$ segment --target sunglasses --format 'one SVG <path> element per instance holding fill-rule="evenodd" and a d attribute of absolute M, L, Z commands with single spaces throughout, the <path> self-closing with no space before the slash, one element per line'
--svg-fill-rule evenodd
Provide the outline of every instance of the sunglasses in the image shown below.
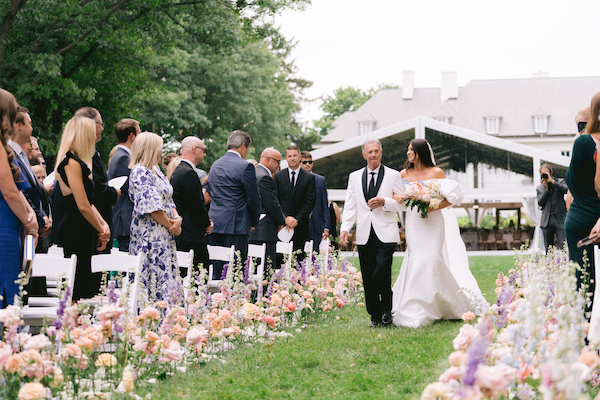
<path fill-rule="evenodd" d="M 275 161 L 279 164 L 281 163 L 281 160 L 276 159 L 272 157 L 268 157 L 271 159 Z"/>
<path fill-rule="evenodd" d="M 313 161 L 311 160 L 304 160 L 303 159 L 302 164 L 313 164 Z"/>
<path fill-rule="evenodd" d="M 585 121 L 579 121 L 577 124 L 578 128 L 578 132 L 580 132 L 580 133 L 585 129 L 587 122 Z"/>

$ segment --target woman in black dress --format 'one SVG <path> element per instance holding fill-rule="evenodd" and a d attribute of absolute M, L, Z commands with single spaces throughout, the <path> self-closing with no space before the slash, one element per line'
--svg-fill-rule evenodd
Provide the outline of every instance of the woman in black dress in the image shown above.
<path fill-rule="evenodd" d="M 91 173 L 92 159 L 95 149 L 96 130 L 94 121 L 85 117 L 74 117 L 66 124 L 57 158 L 59 162 L 56 168 L 56 175 L 63 197 L 61 204 L 64 212 L 63 217 L 58 228 L 58 238 L 63 247 L 64 257 L 69 257 L 74 253 L 77 257 L 77 264 L 75 280 L 73 287 L 73 300 L 92 297 L 99 293 L 101 277 L 101 273 L 91 274 L 91 259 L 94 246 L 99 250 L 104 249 L 110 237 L 110 231 L 108 225 L 100 215 L 93 203 L 93 182 Z M 98 243 L 95 242 L 98 234 Z"/>

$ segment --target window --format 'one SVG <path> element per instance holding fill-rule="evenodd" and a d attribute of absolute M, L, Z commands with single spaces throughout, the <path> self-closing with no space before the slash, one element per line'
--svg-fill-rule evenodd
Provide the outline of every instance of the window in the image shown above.
<path fill-rule="evenodd" d="M 489 134 L 499 134 L 500 117 L 486 117 L 486 132 Z"/>
<path fill-rule="evenodd" d="M 434 120 L 449 124 L 450 124 L 450 117 L 434 117 Z"/>
<path fill-rule="evenodd" d="M 561 151 L 561 155 L 568 157 L 570 157 L 570 151 L 568 150 L 564 151 Z"/>
<path fill-rule="evenodd" d="M 545 116 L 534 116 L 534 132 L 540 134 L 547 133 L 547 128 L 548 116 L 544 115 Z"/>
<path fill-rule="evenodd" d="M 371 122 L 360 122 L 360 136 L 365 135 L 369 133 L 373 130 L 373 123 Z"/>

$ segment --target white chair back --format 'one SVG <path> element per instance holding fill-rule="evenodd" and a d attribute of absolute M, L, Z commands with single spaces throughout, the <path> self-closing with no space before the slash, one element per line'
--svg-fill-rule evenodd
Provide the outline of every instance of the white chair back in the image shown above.
<path fill-rule="evenodd" d="M 278 241 L 276 244 L 276 253 L 282 254 L 285 256 L 288 255 L 287 260 L 284 256 L 284 264 L 289 267 L 290 266 L 291 266 L 293 250 L 293 243 L 291 242 L 282 242 Z"/>
<path fill-rule="evenodd" d="M 114 271 L 123 272 L 127 275 L 123 279 L 123 283 L 122 294 L 129 290 L 128 309 L 132 318 L 137 317 L 137 308 L 140 289 L 140 276 L 142 265 L 142 259 L 143 255 L 141 252 L 137 255 L 131 255 L 125 252 L 118 252 L 107 254 L 101 254 L 92 256 L 91 268 L 93 273 Z M 130 274 L 135 274 L 131 283 Z"/>
<path fill-rule="evenodd" d="M 231 247 L 219 246 L 207 245 L 207 248 L 209 256 L 208 281 L 207 285 L 209 289 L 218 289 L 222 283 L 221 279 L 213 279 L 213 271 L 214 267 L 212 261 L 218 261 L 228 263 L 231 265 L 233 263 L 235 251 L 235 247 L 232 245 Z"/>
<path fill-rule="evenodd" d="M 48 255 L 50 255 L 63 257 L 64 253 L 62 248 L 57 246 L 58 245 L 54 245 L 48 248 L 47 256 Z M 37 254 L 36 257 L 38 256 Z"/>
<path fill-rule="evenodd" d="M 259 285 L 260 285 L 263 279 L 264 274 L 264 270 L 266 263 L 266 243 L 261 244 L 263 245 L 251 244 L 248 245 L 248 254 L 250 266 L 249 271 L 249 280 Z M 260 259 L 260 263 L 256 263 L 256 259 Z"/>
<path fill-rule="evenodd" d="M 306 254 L 305 261 L 307 266 L 312 266 L 312 261 L 313 247 L 313 242 L 311 239 L 310 241 L 306 241 L 304 247 L 304 253 Z"/>
<path fill-rule="evenodd" d="M 187 272 L 183 278 L 184 295 L 187 297 L 188 291 L 189 286 L 190 288 L 190 282 L 192 277 L 191 272 L 193 265 L 194 253 L 193 249 L 188 252 L 180 251 L 176 251 L 177 261 L 179 269 L 185 268 Z M 179 273 L 179 271 L 176 272 Z"/>
<path fill-rule="evenodd" d="M 600 299 L 600 284 L 596 284 L 594 294 L 594 301 L 592 306 L 592 310 L 590 320 L 590 325 L 587 337 L 590 343 L 600 338 L 600 301 L 596 301 L 596 299 Z M 600 277 L 600 253 L 599 246 L 594 246 L 595 267 L 595 271 L 596 277 Z"/>

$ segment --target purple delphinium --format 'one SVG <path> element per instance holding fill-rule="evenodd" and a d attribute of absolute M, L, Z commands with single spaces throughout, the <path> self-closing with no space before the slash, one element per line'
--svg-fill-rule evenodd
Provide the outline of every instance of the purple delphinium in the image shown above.
<path fill-rule="evenodd" d="M 62 328 L 63 322 L 63 318 L 67 304 L 67 299 L 71 297 L 72 290 L 70 286 L 67 286 L 67 287 L 61 299 L 60 299 L 57 311 L 57 318 L 54 323 L 56 330 L 60 330 Z"/>
<path fill-rule="evenodd" d="M 108 301 L 109 305 L 111 305 L 116 304 L 118 300 L 118 296 L 115 292 L 116 287 L 116 283 L 114 280 L 110 280 L 107 285 L 108 293 Z"/>
<path fill-rule="evenodd" d="M 469 386 L 473 386 L 475 382 L 475 373 L 478 367 L 483 361 L 488 345 L 488 341 L 484 338 L 478 338 L 473 341 L 467 352 L 468 358 L 467 367 L 465 373 L 463 377 L 463 383 Z"/>
<path fill-rule="evenodd" d="M 347 264 L 345 259 L 343 259 L 341 263 L 341 270 L 342 272 L 346 272 L 347 270 Z"/>
<path fill-rule="evenodd" d="M 225 280 L 226 278 L 229 267 L 229 264 L 227 263 L 223 265 L 221 276 L 221 280 Z"/>
<path fill-rule="evenodd" d="M 306 263 L 303 261 L 300 265 L 301 267 L 299 273 L 300 271 L 301 281 L 302 285 L 305 286 L 306 284 L 307 273 L 306 268 Z"/>
<path fill-rule="evenodd" d="M 512 295 L 512 289 L 508 287 L 503 287 L 501 290 L 499 296 L 498 294 L 497 304 L 499 307 L 508 304 Z"/>
<path fill-rule="evenodd" d="M 182 305 L 183 303 L 182 299 L 184 298 L 182 282 L 180 280 L 176 280 L 169 285 L 169 304 L 172 308 L 178 305 Z"/>
<path fill-rule="evenodd" d="M 246 261 L 244 263 L 244 267 L 243 271 L 244 275 L 244 281 L 245 285 L 248 285 L 250 282 L 249 278 L 250 274 L 250 257 L 247 257 Z"/>

